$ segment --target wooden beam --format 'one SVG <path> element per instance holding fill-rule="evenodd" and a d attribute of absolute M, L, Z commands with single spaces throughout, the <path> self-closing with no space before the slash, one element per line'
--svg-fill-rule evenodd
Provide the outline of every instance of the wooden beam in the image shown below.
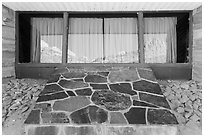
<path fill-rule="evenodd" d="M 15 43 L 15 64 L 18 64 L 19 62 L 19 13 L 17 12 L 15 12 L 15 40 L 16 38 Z"/>
<path fill-rule="evenodd" d="M 138 42 L 139 46 L 138 44 L 139 59 L 139 63 L 145 63 L 145 59 L 144 46 L 144 25 L 143 12 L 138 12 Z"/>
<path fill-rule="evenodd" d="M 192 10 L 189 14 L 189 46 L 188 51 L 189 63 L 192 64 L 192 60 L 193 58 L 192 54 L 193 48 L 193 17 L 192 13 L 193 15 Z"/>
<path fill-rule="evenodd" d="M 63 38 L 62 53 L 62 63 L 65 64 L 67 63 L 67 57 L 68 43 L 68 26 L 69 26 L 68 22 L 69 24 L 68 19 L 68 14 L 69 16 L 68 12 L 64 12 L 63 15 Z"/>

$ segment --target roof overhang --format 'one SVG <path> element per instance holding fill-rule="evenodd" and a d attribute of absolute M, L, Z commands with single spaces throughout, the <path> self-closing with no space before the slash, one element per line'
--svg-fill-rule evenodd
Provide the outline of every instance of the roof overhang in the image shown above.
<path fill-rule="evenodd" d="M 198 7 L 202 5 L 202 3 L 200 2 L 3 2 L 3 5 L 15 11 L 89 11 L 102 11 L 100 12 L 107 11 L 167 11 L 171 10 L 178 11 L 185 11 L 193 10 Z"/>

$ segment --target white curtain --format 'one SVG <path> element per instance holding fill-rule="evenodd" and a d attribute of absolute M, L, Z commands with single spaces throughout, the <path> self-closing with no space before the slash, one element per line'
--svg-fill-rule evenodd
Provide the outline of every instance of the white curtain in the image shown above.
<path fill-rule="evenodd" d="M 68 63 L 101 63 L 101 60 L 103 56 L 103 20 L 100 18 L 70 18 L 69 21 L 69 26 L 68 45 Z"/>
<path fill-rule="evenodd" d="M 105 60 L 104 62 L 113 63 L 137 63 L 138 61 L 138 46 L 137 23 L 137 19 L 135 18 L 105 18 L 104 21 L 104 38 Z"/>
<path fill-rule="evenodd" d="M 31 58 L 32 62 L 33 62 L 40 63 L 38 62 L 45 63 L 61 63 L 62 59 L 62 47 L 63 27 L 63 22 L 62 18 L 33 18 L 31 19 L 32 31 L 32 41 Z"/>
<path fill-rule="evenodd" d="M 154 18 L 144 18 L 145 32 L 144 36 L 145 50 L 145 62 L 148 63 L 176 63 L 176 57 L 177 59 L 176 51 L 177 53 L 176 44 L 176 25 L 177 21 L 175 17 L 158 17 Z"/>

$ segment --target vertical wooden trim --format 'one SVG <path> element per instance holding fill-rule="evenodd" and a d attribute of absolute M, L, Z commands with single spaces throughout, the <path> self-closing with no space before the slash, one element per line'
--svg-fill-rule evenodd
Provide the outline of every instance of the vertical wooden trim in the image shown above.
<path fill-rule="evenodd" d="M 138 50 L 139 54 L 139 63 L 145 63 L 145 59 L 144 46 L 144 25 L 143 12 L 138 12 L 138 45 L 139 43 L 138 48 L 139 52 Z"/>
<path fill-rule="evenodd" d="M 15 64 L 18 64 L 19 62 L 19 13 L 17 12 L 15 12 Z"/>
<path fill-rule="evenodd" d="M 68 22 L 69 24 L 68 19 L 68 12 L 64 12 L 63 15 L 63 38 L 62 53 L 62 63 L 65 64 L 67 63 L 67 57 L 68 43 L 68 24 L 69 26 Z"/>
<path fill-rule="evenodd" d="M 193 60 L 192 52 L 193 50 L 193 13 L 192 10 L 189 14 L 189 52 L 188 50 L 189 54 L 188 53 L 189 56 L 189 63 L 192 64 Z"/>
<path fill-rule="evenodd" d="M 103 29 L 103 33 L 102 31 L 103 35 L 103 54 L 102 63 L 104 63 L 105 57 L 105 42 L 104 29 L 104 17 L 103 19 L 103 24 L 102 22 L 103 27 L 102 25 Z"/>

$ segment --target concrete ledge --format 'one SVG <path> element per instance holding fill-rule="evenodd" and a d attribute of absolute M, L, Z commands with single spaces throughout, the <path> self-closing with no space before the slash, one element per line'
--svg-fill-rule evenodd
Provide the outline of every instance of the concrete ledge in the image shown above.
<path fill-rule="evenodd" d="M 178 132 L 178 127 L 175 125 L 130 125 L 126 126 L 116 125 L 74 125 L 60 124 L 54 125 L 56 124 L 48 125 L 32 125 L 28 124 L 30 125 L 25 125 L 25 133 L 28 135 L 176 135 Z"/>

